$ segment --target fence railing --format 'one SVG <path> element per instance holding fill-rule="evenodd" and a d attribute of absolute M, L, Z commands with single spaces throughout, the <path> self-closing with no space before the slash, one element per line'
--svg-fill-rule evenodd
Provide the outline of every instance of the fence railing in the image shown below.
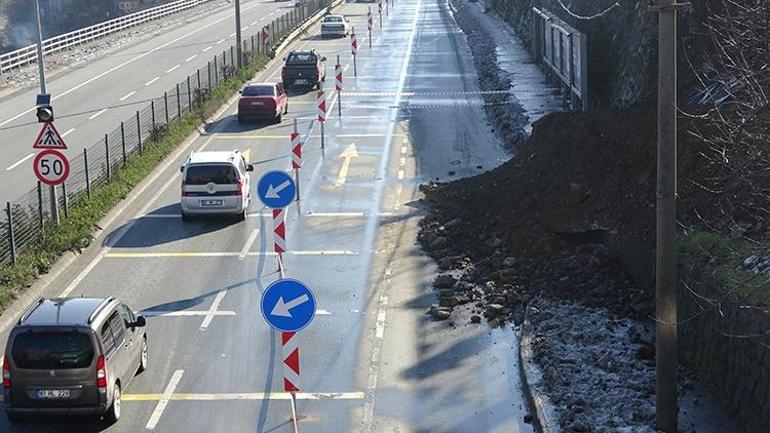
<path fill-rule="evenodd" d="M 60 214 L 66 219 L 72 206 L 83 200 L 89 200 L 95 187 L 111 182 L 120 167 L 126 165 L 133 155 L 143 153 L 147 147 L 163 138 L 167 131 L 168 125 L 209 100 L 214 88 L 238 72 L 236 65 L 236 47 L 232 46 L 216 55 L 203 67 L 148 103 L 145 107 L 122 121 L 110 132 L 106 133 L 76 156 L 70 155 L 70 173 L 67 181 L 55 189 L 59 199 Z M 52 225 L 49 206 L 51 189 L 38 183 L 37 187 L 13 202 L 4 204 L 0 221 L 0 266 L 16 263 L 18 255 L 41 244 L 43 231 Z M 312 0 L 273 20 L 266 26 L 269 30 L 269 39 L 263 43 L 261 35 L 262 27 L 257 34 L 243 37 L 243 65 L 249 65 L 254 56 L 260 54 L 271 55 L 282 39 L 323 8 L 329 7 L 333 0 Z"/>
<path fill-rule="evenodd" d="M 130 14 L 50 38 L 43 41 L 43 51 L 45 55 L 52 54 L 117 32 L 122 30 L 198 6 L 212 0 L 180 0 L 174 2 Z M 34 44 L 8 53 L 0 55 L 0 74 L 12 69 L 36 62 L 36 47 Z"/>

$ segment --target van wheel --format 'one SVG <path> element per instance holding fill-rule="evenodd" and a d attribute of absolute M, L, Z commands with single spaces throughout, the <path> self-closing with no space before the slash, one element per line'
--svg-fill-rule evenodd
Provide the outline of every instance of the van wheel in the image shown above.
<path fill-rule="evenodd" d="M 184 222 L 188 222 L 192 219 L 191 218 L 187 213 L 183 212 L 181 214 L 182 221 Z"/>
<path fill-rule="evenodd" d="M 121 391 L 119 383 L 115 383 L 114 387 L 114 391 L 113 402 L 106 414 L 105 419 L 110 423 L 116 423 L 120 419 L 121 413 Z"/>
<path fill-rule="evenodd" d="M 246 217 L 246 212 L 245 210 L 239 214 L 238 215 L 237 220 L 240 222 L 245 221 Z"/>
<path fill-rule="evenodd" d="M 142 339 L 142 349 L 140 357 L 140 364 L 138 369 L 138 373 L 142 373 L 147 369 L 148 361 L 148 348 L 146 336 Z"/>

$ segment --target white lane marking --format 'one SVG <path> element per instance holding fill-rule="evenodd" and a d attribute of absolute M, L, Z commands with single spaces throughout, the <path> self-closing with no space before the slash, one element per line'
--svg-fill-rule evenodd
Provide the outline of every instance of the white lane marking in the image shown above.
<path fill-rule="evenodd" d="M 180 67 L 180 65 L 177 65 L 173 67 L 166 71 L 167 74 L 172 72 Z"/>
<path fill-rule="evenodd" d="M 123 101 L 124 101 L 129 98 L 135 94 L 136 94 L 136 91 L 133 91 L 125 95 L 118 100 Z"/>
<path fill-rule="evenodd" d="M 30 153 L 30 154 L 13 164 L 7 168 L 6 167 L 6 171 L 10 171 L 22 164 L 26 161 L 33 157 L 36 153 Z"/>
<path fill-rule="evenodd" d="M 104 109 L 94 114 L 87 119 L 89 120 L 93 120 L 98 117 L 102 114 L 109 110 L 108 109 Z"/>
<path fill-rule="evenodd" d="M 332 313 L 326 310 L 321 309 L 317 309 L 316 311 L 316 315 L 331 315 Z"/>
<path fill-rule="evenodd" d="M 146 253 L 106 253 L 104 258 L 121 259 L 161 258 L 211 258 L 234 257 L 240 257 L 241 253 L 237 252 L 177 252 L 155 253 L 148 252 Z M 305 250 L 303 251 L 287 251 L 283 255 L 306 256 L 356 256 L 360 253 L 348 250 Z M 261 252 L 248 252 L 245 257 L 277 256 L 277 253 L 269 251 Z"/>
<path fill-rule="evenodd" d="M 250 249 L 257 237 L 260 231 L 258 228 L 253 230 L 243 247 L 239 256 L 239 260 L 243 260 L 247 255 Z"/>
<path fill-rule="evenodd" d="M 248 26 L 245 26 L 241 28 L 241 31 L 246 31 L 248 28 Z"/>
<path fill-rule="evenodd" d="M 186 59 L 185 58 L 185 62 L 189 62 L 196 58 L 197 56 L 197 54 L 195 54 L 191 56 Z"/>
<path fill-rule="evenodd" d="M 235 34 L 237 33 L 232 33 L 232 34 L 228 36 L 231 38 L 237 35 Z"/>
<path fill-rule="evenodd" d="M 218 41 L 215 43 L 218 45 L 224 42 L 226 39 L 222 39 Z"/>
<path fill-rule="evenodd" d="M 387 311 L 383 309 L 378 312 L 376 324 L 376 338 L 381 339 L 383 338 Z"/>
<path fill-rule="evenodd" d="M 215 316 L 234 316 L 237 314 L 233 311 L 225 311 L 221 310 L 215 311 L 200 311 L 185 310 L 181 311 L 143 311 L 138 313 L 141 315 L 147 317 L 185 317 L 208 316 L 210 315 Z"/>
<path fill-rule="evenodd" d="M 200 331 L 205 331 L 208 327 L 213 319 L 216 311 L 217 311 L 222 300 L 226 294 L 227 291 L 223 290 L 218 293 L 213 302 L 211 306 L 200 327 Z"/>
<path fill-rule="evenodd" d="M 160 79 L 160 77 L 156 77 L 154 78 L 146 83 L 145 82 L 145 86 L 149 86 L 151 85 Z"/>
<path fill-rule="evenodd" d="M 258 22 L 259 21 L 255 21 L 253 22 L 249 25 L 253 26 L 257 24 Z"/>
<path fill-rule="evenodd" d="M 241 400 L 288 400 L 292 399 L 292 393 L 286 392 L 258 392 L 254 393 L 177 393 L 170 395 L 169 401 L 218 401 Z M 293 393 L 296 400 L 343 400 L 364 399 L 367 395 L 363 392 L 299 392 Z M 156 401 L 163 397 L 161 394 L 127 394 L 123 396 L 123 401 Z"/>
<path fill-rule="evenodd" d="M 93 82 L 102 78 L 107 75 L 128 65 L 168 46 L 180 41 L 221 22 L 230 18 L 228 15 L 204 26 L 198 28 L 173 40 L 145 52 L 118 65 L 108 70 L 85 81 L 70 89 L 58 94 L 52 98 L 53 102 Z M 18 119 L 23 116 L 36 110 L 35 106 L 1 123 L 0 127 L 4 126 L 9 123 Z M 259 5 L 256 4 L 252 6 L 242 8 L 242 11 L 251 9 Z"/>
<path fill-rule="evenodd" d="M 214 46 L 209 46 L 205 48 L 204 48 L 202 52 L 206 52 L 212 49 L 213 47 Z"/>
<path fill-rule="evenodd" d="M 367 215 L 363 212 L 308 212 L 305 216 L 314 217 L 364 217 Z"/>
<path fill-rule="evenodd" d="M 76 128 L 70 128 L 70 129 L 63 133 L 61 136 L 63 138 L 70 134 L 76 130 Z"/>
<path fill-rule="evenodd" d="M 399 169 L 398 172 L 398 180 L 400 181 L 404 179 L 405 175 L 405 171 L 403 169 Z"/>
<path fill-rule="evenodd" d="M 176 370 L 163 393 L 146 425 L 146 429 L 151 430 L 155 429 L 161 416 L 177 386 L 185 370 Z"/>

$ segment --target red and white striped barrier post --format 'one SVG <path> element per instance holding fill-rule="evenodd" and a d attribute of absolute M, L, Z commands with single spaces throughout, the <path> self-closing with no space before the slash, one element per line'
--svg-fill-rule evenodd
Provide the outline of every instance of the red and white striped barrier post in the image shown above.
<path fill-rule="evenodd" d="M 335 66 L 335 86 L 338 96 L 338 113 L 339 117 L 342 117 L 342 110 L 341 108 L 342 104 L 341 97 L 342 99 L 343 81 L 343 75 L 342 68 L 340 64 L 340 57 L 341 56 L 337 55 L 337 63 Z"/>
<path fill-rule="evenodd" d="M 368 7 L 367 18 L 367 24 L 369 40 L 369 46 L 371 49 L 372 45 L 372 35 L 373 21 L 372 16 L 371 7 Z"/>
<path fill-rule="evenodd" d="M 279 209 L 273 209 L 273 222 L 274 244 L 274 252 L 278 255 L 279 265 L 279 269 L 283 275 L 284 269 L 282 255 L 287 249 L 286 239 L 285 216 L 285 211 L 284 207 Z"/>
<path fill-rule="evenodd" d="M 296 193 L 295 201 L 300 201 L 300 169 L 303 163 L 302 154 L 302 144 L 297 126 L 297 120 L 295 117 L 294 122 L 294 130 L 290 137 L 292 149 L 292 167 L 295 173 Z"/>
<path fill-rule="evenodd" d="M 300 371 L 300 352 L 298 343 L 295 332 L 281 332 L 282 348 L 282 354 L 284 378 L 284 390 L 291 395 L 293 421 L 295 433 L 298 431 L 298 427 L 296 399 L 296 392 L 300 391 L 299 387 Z"/>
<path fill-rule="evenodd" d="M 357 64 L 356 59 L 358 47 L 355 31 L 354 27 L 352 28 L 351 29 L 351 51 L 353 59 L 354 72 L 354 76 L 357 76 Z"/>
<path fill-rule="evenodd" d="M 383 9 L 382 0 L 380 0 L 378 1 L 378 5 L 379 23 L 380 29 L 382 29 L 382 15 Z"/>
<path fill-rule="evenodd" d="M 264 26 L 262 30 L 262 39 L 263 47 L 266 52 L 267 48 L 268 44 L 269 44 L 270 34 L 268 26 Z"/>
<path fill-rule="evenodd" d="M 321 148 L 324 149 L 325 147 L 325 137 L 324 126 L 326 118 L 326 100 L 325 93 L 322 89 L 317 92 L 317 108 L 318 106 L 317 115 L 317 119 L 321 126 Z"/>

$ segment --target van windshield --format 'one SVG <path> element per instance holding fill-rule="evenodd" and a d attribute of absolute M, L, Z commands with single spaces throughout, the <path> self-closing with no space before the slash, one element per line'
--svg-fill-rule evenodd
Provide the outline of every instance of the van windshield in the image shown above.
<path fill-rule="evenodd" d="M 234 166 L 227 164 L 208 164 L 204 165 L 191 165 L 187 168 L 186 177 L 186 185 L 205 185 L 209 183 L 222 184 L 234 184 L 239 178 Z"/>
<path fill-rule="evenodd" d="M 85 368 L 91 364 L 94 354 L 94 348 L 91 338 L 87 334 L 75 331 L 53 332 L 27 332 L 18 334 L 14 340 L 12 351 L 13 360 L 19 368 L 30 369 L 54 369 Z"/>

